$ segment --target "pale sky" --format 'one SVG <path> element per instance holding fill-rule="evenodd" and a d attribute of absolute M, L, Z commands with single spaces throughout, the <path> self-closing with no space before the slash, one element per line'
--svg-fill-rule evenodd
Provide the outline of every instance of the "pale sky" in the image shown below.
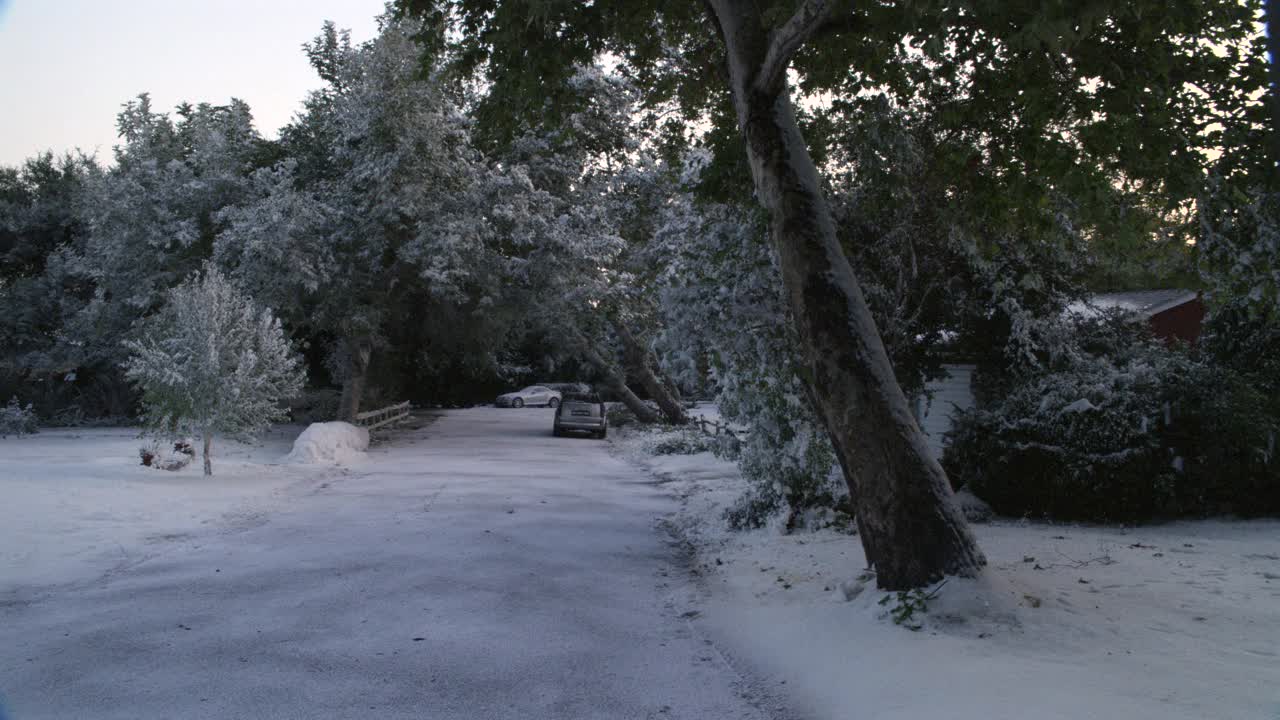
<path fill-rule="evenodd" d="M 382 12 L 385 0 L 0 0 L 0 165 L 15 165 L 45 149 L 59 153 L 77 148 L 96 154 L 103 163 L 113 162 L 112 148 L 117 142 L 114 119 L 122 104 L 142 92 L 150 92 L 155 110 L 169 112 L 182 101 L 224 104 L 233 96 L 245 100 L 252 109 L 258 131 L 271 138 L 291 118 L 307 91 L 320 85 L 300 46 L 314 37 L 325 19 L 351 30 L 354 43 L 371 39 L 376 31 L 375 17 Z"/>

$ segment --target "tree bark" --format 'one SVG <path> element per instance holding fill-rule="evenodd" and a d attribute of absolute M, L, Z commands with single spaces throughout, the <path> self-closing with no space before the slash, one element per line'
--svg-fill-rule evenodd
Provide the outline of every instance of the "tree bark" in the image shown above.
<path fill-rule="evenodd" d="M 605 371 L 606 383 L 614 393 L 618 395 L 621 401 L 635 416 L 638 422 L 645 424 L 653 424 L 658 422 L 660 418 L 659 413 L 633 393 L 626 384 L 624 375 L 614 367 Z"/>
<path fill-rule="evenodd" d="M 578 340 L 583 357 L 603 375 L 607 386 L 619 397 L 621 401 L 636 417 L 639 422 L 646 424 L 657 423 L 660 414 L 634 394 L 626 384 L 625 376 L 615 364 L 608 361 L 583 338 Z"/>
<path fill-rule="evenodd" d="M 783 28 L 766 35 L 755 4 L 725 0 L 708 0 L 724 40 L 733 97 L 759 200 L 771 214 L 771 239 L 779 257 L 789 308 L 801 345 L 810 396 L 835 448 L 855 506 L 861 542 L 881 588 L 895 590 L 924 586 L 948 574 L 973 575 L 986 562 L 956 504 L 945 473 L 930 452 L 898 383 L 858 283 L 838 240 L 817 172 L 793 113 L 786 80 L 788 58 L 821 23 L 826 3 L 809 0 Z"/>
<path fill-rule="evenodd" d="M 206 429 L 202 432 L 203 438 L 203 474 L 206 476 L 212 476 L 211 452 L 212 440 L 212 433 Z"/>
<path fill-rule="evenodd" d="M 645 390 L 658 406 L 662 414 L 669 423 L 679 425 L 687 424 L 689 420 L 688 415 L 678 396 L 674 395 L 668 385 L 658 378 L 651 363 L 651 353 L 648 347 L 639 341 L 623 322 L 614 322 L 614 329 L 622 343 L 624 352 L 629 368 Z"/>
<path fill-rule="evenodd" d="M 345 379 L 339 407 L 339 419 L 353 424 L 359 412 L 366 384 L 372 349 L 371 343 L 364 339 L 348 339 L 346 342 L 348 358 L 348 373 Z"/>

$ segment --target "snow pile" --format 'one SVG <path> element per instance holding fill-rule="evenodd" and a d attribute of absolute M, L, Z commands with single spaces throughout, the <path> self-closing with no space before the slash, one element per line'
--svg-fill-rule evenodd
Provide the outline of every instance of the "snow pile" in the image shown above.
<path fill-rule="evenodd" d="M 286 462 L 302 464 L 346 464 L 364 457 L 369 444 L 369 430 L 344 422 L 343 421 L 313 423 L 304 430 L 295 441 L 292 450 L 286 458 Z"/>

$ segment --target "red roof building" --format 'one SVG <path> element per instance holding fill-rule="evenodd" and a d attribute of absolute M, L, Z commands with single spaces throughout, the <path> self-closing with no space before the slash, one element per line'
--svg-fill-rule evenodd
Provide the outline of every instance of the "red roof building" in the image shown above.
<path fill-rule="evenodd" d="M 1130 312 L 1135 319 L 1146 322 L 1156 336 L 1168 342 L 1181 341 L 1194 345 L 1200 336 L 1205 312 L 1203 301 L 1196 291 L 1180 289 L 1161 289 L 1104 293 L 1093 296 L 1086 305 L 1073 305 L 1068 311 L 1088 313 L 1096 309 L 1116 308 Z"/>

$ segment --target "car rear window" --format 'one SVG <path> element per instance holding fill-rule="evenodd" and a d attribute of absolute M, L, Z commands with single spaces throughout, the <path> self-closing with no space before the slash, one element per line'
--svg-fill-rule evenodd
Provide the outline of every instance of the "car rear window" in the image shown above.
<path fill-rule="evenodd" d="M 579 400 L 570 400 L 562 403 L 563 411 L 571 414 L 576 412 L 580 414 L 585 411 L 596 417 L 600 412 L 600 404 Z"/>
<path fill-rule="evenodd" d="M 598 394 L 592 393 L 565 393 L 562 397 L 562 402 L 566 403 L 573 402 L 594 404 L 598 404 L 602 402 Z"/>

